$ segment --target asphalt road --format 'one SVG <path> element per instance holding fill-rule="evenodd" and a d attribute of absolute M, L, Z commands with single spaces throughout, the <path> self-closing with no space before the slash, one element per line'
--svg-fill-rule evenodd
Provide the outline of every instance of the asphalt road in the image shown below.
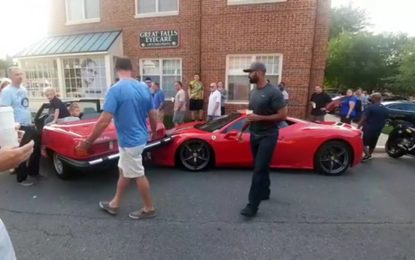
<path fill-rule="evenodd" d="M 195 174 L 174 169 L 149 169 L 148 173 L 159 215 L 155 220 L 137 221 L 128 219 L 128 212 L 138 208 L 137 192 L 132 185 L 126 197 L 120 215 L 113 217 L 100 211 L 97 204 L 99 200 L 111 198 L 116 180 L 115 171 L 99 172 L 81 175 L 70 181 L 62 181 L 53 175 L 49 165 L 43 166 L 43 174 L 49 174 L 49 178 L 32 187 L 22 187 L 16 184 L 14 176 L 7 174 L 0 176 L 0 216 L 8 228 L 15 247 L 18 259 L 327 259 L 415 259 L 415 158 L 405 158 L 398 161 L 384 157 L 379 157 L 366 164 L 352 170 L 342 177 L 327 177 L 308 172 L 275 172 L 272 176 L 272 197 L 270 201 L 263 203 L 257 218 L 248 221 L 239 215 L 239 210 L 245 205 L 250 179 L 250 172 L 246 170 L 213 170 L 209 172 Z"/>

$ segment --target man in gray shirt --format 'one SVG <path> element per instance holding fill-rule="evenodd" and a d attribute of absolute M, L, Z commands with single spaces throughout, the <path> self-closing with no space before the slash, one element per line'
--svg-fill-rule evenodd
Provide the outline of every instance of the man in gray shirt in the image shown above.
<path fill-rule="evenodd" d="M 254 171 L 249 196 L 249 202 L 246 207 L 242 209 L 241 214 L 247 217 L 254 217 L 262 200 L 269 200 L 270 192 L 270 187 L 269 166 L 277 143 L 279 131 L 279 122 L 284 121 L 287 116 L 286 104 L 283 95 L 279 89 L 267 82 L 265 75 L 267 70 L 263 63 L 252 63 L 249 69 L 245 69 L 244 72 L 248 72 L 251 85 L 256 83 L 256 87 L 250 92 L 249 108 L 253 113 L 246 115 L 250 129 L 251 137 L 250 136 L 251 149 L 254 161 Z"/>

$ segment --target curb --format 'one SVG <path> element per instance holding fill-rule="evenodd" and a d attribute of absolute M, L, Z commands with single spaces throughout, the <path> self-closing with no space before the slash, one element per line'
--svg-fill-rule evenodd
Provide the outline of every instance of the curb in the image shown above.
<path fill-rule="evenodd" d="M 385 153 L 385 146 L 377 146 L 374 151 L 374 153 Z"/>

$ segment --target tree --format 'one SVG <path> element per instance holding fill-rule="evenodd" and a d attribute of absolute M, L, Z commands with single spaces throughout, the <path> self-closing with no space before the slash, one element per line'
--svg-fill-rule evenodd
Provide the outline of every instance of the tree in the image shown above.
<path fill-rule="evenodd" d="M 343 6 L 345 7 L 333 8 L 331 11 L 330 34 L 330 39 L 336 38 L 342 33 L 346 32 L 353 33 L 357 33 L 363 31 L 369 24 L 367 21 L 367 17 L 365 11 L 361 9 L 357 8 L 353 8 L 352 6 Z"/>
<path fill-rule="evenodd" d="M 368 91 L 375 90 L 384 90 L 390 78 L 397 74 L 399 62 L 402 58 L 402 49 L 408 41 L 407 37 L 403 35 L 375 35 L 365 32 L 354 33 L 344 32 L 332 39 L 329 44 L 329 54 L 326 71 L 326 83 L 333 88 L 340 90 L 344 90 L 348 88 L 354 88 L 361 87 Z"/>
<path fill-rule="evenodd" d="M 396 75 L 390 78 L 390 85 L 386 88 L 391 92 L 403 95 L 411 95 L 415 94 L 415 40 L 410 41 L 402 52 L 401 58 L 398 66 Z"/>

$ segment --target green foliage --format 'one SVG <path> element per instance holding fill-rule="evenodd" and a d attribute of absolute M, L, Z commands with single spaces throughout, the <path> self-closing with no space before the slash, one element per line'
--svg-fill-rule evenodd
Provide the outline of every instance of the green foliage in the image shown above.
<path fill-rule="evenodd" d="M 397 72 L 395 76 L 390 77 L 390 85 L 388 86 L 388 90 L 403 95 L 411 95 L 415 93 L 415 40 L 412 40 L 407 44 L 402 52 L 398 67 Z"/>
<path fill-rule="evenodd" d="M 350 88 L 356 89 L 360 87 L 369 91 L 375 90 L 380 91 L 388 90 L 396 94 L 406 94 L 415 93 L 414 85 L 415 79 L 415 41 L 404 35 L 383 34 L 377 35 L 365 31 L 366 26 L 368 25 L 366 15 L 362 10 L 353 8 L 350 6 L 332 9 L 332 16 L 328 58 L 325 78 L 326 84 L 330 89 L 343 90 Z"/>
<path fill-rule="evenodd" d="M 366 13 L 363 10 L 349 6 L 347 7 L 332 8 L 331 12 L 330 35 L 330 39 L 336 38 L 338 36 L 342 33 L 345 32 L 355 33 L 363 31 L 364 28 L 369 25 L 367 21 Z"/>
<path fill-rule="evenodd" d="M 396 74 L 403 47 L 408 40 L 405 36 L 399 35 L 375 35 L 364 32 L 354 34 L 350 33 L 342 33 L 337 37 L 331 40 L 329 44 L 329 56 L 326 71 L 326 81 L 328 85 L 340 90 L 360 87 L 369 91 L 374 90 L 383 90 L 390 77 Z"/>

